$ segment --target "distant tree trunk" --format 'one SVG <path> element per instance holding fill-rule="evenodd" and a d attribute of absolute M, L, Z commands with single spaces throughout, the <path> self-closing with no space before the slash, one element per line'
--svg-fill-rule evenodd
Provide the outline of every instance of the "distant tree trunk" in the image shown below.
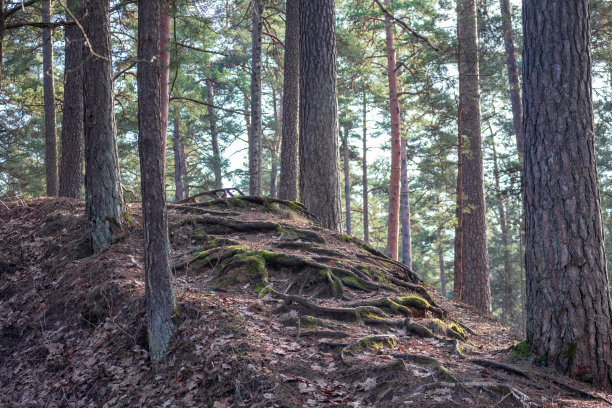
<path fill-rule="evenodd" d="M 252 129 L 251 124 L 250 107 L 250 103 L 247 95 L 245 93 L 244 98 L 244 108 L 243 106 L 244 114 L 244 119 L 246 127 L 248 139 L 250 142 L 251 138 L 251 133 Z"/>
<path fill-rule="evenodd" d="M 180 132 L 180 127 L 181 123 L 180 114 L 177 109 L 174 115 L 173 145 L 174 159 L 174 175 L 176 191 L 175 192 L 175 200 L 178 201 L 189 197 L 189 190 L 185 178 L 187 174 L 185 151 L 184 150 L 184 145 L 181 139 Z"/>
<path fill-rule="evenodd" d="M 323 227 L 339 231 L 341 227 L 341 209 L 339 183 L 338 154 L 338 119 L 337 110 L 335 5 L 333 0 L 313 0 L 300 2 L 300 144 L 300 194 L 302 201 L 309 210 L 318 217 Z"/>
<path fill-rule="evenodd" d="M 278 101 L 276 89 L 272 89 L 273 100 L 273 106 L 275 127 L 274 128 L 274 137 L 271 148 L 271 165 L 270 184 L 269 189 L 271 197 L 277 197 L 277 184 L 278 162 L 278 157 L 281 140 L 281 129 L 280 116 L 278 110 Z M 282 95 L 281 97 L 281 107 L 282 105 Z"/>
<path fill-rule="evenodd" d="M 65 27 L 65 44 L 64 95 L 64 103 L 61 139 L 61 167 L 59 196 L 80 199 L 83 180 L 84 143 L 83 138 L 84 131 L 83 118 L 83 72 L 82 68 L 84 43 L 81 28 L 76 25 Z M 67 5 L 73 15 L 78 18 L 82 18 L 82 9 L 77 0 L 70 0 Z"/>
<path fill-rule="evenodd" d="M 398 260 L 398 244 L 400 209 L 401 146 L 400 125 L 400 110 L 397 86 L 397 79 L 396 58 L 394 44 L 393 23 L 391 17 L 385 14 L 386 38 L 387 72 L 388 79 L 391 138 L 391 167 L 389 193 L 388 224 L 387 235 L 387 247 L 386 252 L 389 257 L 395 260 Z M 384 1 L 385 6 L 389 6 L 390 2 L 389 0 Z"/>
<path fill-rule="evenodd" d="M 362 150 L 362 178 L 363 200 L 363 217 L 364 239 L 365 243 L 369 243 L 369 217 L 368 210 L 369 206 L 368 201 L 368 179 L 367 156 L 367 105 L 366 88 L 364 84 L 363 89 L 362 112 L 362 131 L 363 129 L 362 141 L 363 145 Z"/>
<path fill-rule="evenodd" d="M 286 7 L 284 71 L 283 92 L 282 127 L 281 162 L 279 192 L 279 198 L 294 201 L 298 201 L 298 141 L 299 137 L 298 130 L 299 100 L 300 64 L 299 59 L 300 55 L 299 46 L 300 37 L 299 24 L 299 0 L 286 0 Z"/>
<path fill-rule="evenodd" d="M 527 341 L 536 355 L 543 356 L 547 363 L 574 377 L 589 379 L 608 390 L 612 387 L 612 309 L 609 290 L 594 141 L 589 5 L 589 0 L 570 0 L 560 3 L 549 0 L 523 1 L 524 46 L 523 63 L 525 123 L 525 209 L 527 300 Z"/>
<path fill-rule="evenodd" d="M 444 246 L 442 240 L 442 226 L 439 226 L 437 235 L 438 241 L 437 246 L 438 258 L 440 273 L 441 293 L 446 299 L 447 295 L 446 282 L 446 278 L 444 260 Z"/>
<path fill-rule="evenodd" d="M 348 145 L 349 133 L 349 129 L 345 125 L 344 130 L 343 150 L 344 180 L 344 185 L 346 216 L 346 235 L 352 235 L 351 220 L 351 203 L 350 198 L 351 194 L 350 175 L 350 168 L 349 149 Z"/>
<path fill-rule="evenodd" d="M 503 287 L 504 289 L 502 303 L 502 323 L 508 324 L 511 311 L 513 306 L 512 297 L 512 277 L 507 220 L 500 185 L 498 162 L 495 142 L 494 140 L 492 145 L 493 151 L 494 175 L 495 182 L 496 202 L 498 211 L 499 223 L 501 231 L 501 236 L 503 248 L 503 259 L 504 263 L 503 282 Z"/>
<path fill-rule="evenodd" d="M 2 76 L 3 58 L 3 45 L 6 25 L 6 21 L 5 12 L 6 12 L 5 5 L 5 0 L 0 0 L 0 86 L 3 80 Z"/>
<path fill-rule="evenodd" d="M 253 0 L 252 3 L 253 8 L 252 13 L 252 30 L 251 34 L 252 42 L 251 94 L 251 125 L 249 143 L 249 177 L 250 181 L 249 186 L 251 195 L 261 195 L 262 191 L 262 120 L 261 99 L 262 81 L 261 77 L 262 73 L 262 54 L 261 47 L 262 25 L 263 0 Z"/>
<path fill-rule="evenodd" d="M 138 46 L 138 67 L 137 71 L 138 97 L 139 149 L 141 177 L 146 295 L 146 313 L 148 329 L 149 353 L 152 361 L 158 361 L 166 354 L 175 328 L 172 318 L 174 313 L 174 297 L 170 261 L 165 186 L 165 165 L 166 139 L 163 133 L 162 114 L 162 71 L 167 70 L 160 55 L 161 50 L 160 35 L 163 26 L 160 22 L 160 0 L 141 0 L 138 4 Z"/>
<path fill-rule="evenodd" d="M 489 281 L 489 268 L 486 229 L 482 144 L 480 124 L 480 101 L 477 26 L 475 0 L 458 0 L 457 5 L 457 29 L 459 53 L 459 77 L 461 106 L 459 122 L 460 135 L 463 139 L 462 169 L 463 207 L 463 223 L 462 270 L 468 272 L 464 274 L 461 300 L 475 307 L 481 312 L 491 313 L 491 299 Z"/>
<path fill-rule="evenodd" d="M 462 258 L 463 236 L 463 178 L 462 159 L 463 153 L 461 132 L 459 129 L 458 142 L 458 151 L 456 201 L 456 221 L 454 243 L 454 281 L 453 296 L 454 300 L 461 301 L 462 299 L 463 281 L 463 265 Z M 461 104 L 459 104 L 459 118 L 461 118 Z"/>
<path fill-rule="evenodd" d="M 86 48 L 83 65 L 85 160 L 86 209 L 92 248 L 95 252 L 99 252 L 116 240 L 123 224 L 121 183 L 120 179 L 113 100 L 109 0 L 88 0 L 86 4 L 86 10 L 82 25 L 92 48 L 93 54 Z"/>
<path fill-rule="evenodd" d="M 207 108 L 211 135 L 212 153 L 212 168 L 214 176 L 214 189 L 220 189 L 223 187 L 222 174 L 222 167 L 221 156 L 218 139 L 219 134 L 218 132 L 216 112 L 214 105 L 214 86 L 211 78 L 206 81 L 207 101 L 209 105 Z"/>
<path fill-rule="evenodd" d="M 522 158 L 524 153 L 523 107 L 521 97 L 521 91 L 518 66 L 514 42 L 514 37 L 512 27 L 512 20 L 509 0 L 500 0 L 500 4 L 502 19 L 502 27 L 505 50 L 507 73 L 510 90 L 509 89 L 513 118 L 513 124 L 515 132 L 517 148 L 520 158 Z"/>
<path fill-rule="evenodd" d="M 44 28 L 42 33 L 43 45 L 43 73 L 44 95 L 44 112 L 45 122 L 44 126 L 45 140 L 45 158 L 46 180 L 46 192 L 47 196 L 57 196 L 59 192 L 56 125 L 55 106 L 55 92 L 53 72 L 54 71 L 53 60 L 53 45 L 52 30 L 49 28 Z M 50 23 L 51 19 L 51 0 L 42 0 L 42 23 Z"/>
<path fill-rule="evenodd" d="M 407 158 L 406 139 L 401 139 L 401 200 L 400 212 L 402 241 L 402 262 L 412 270 L 412 254 L 410 210 L 409 195 L 409 183 L 407 171 Z"/>

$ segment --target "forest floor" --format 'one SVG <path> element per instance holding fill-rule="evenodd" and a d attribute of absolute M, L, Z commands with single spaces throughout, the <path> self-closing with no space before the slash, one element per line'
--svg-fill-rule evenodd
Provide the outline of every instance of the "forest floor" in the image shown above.
<path fill-rule="evenodd" d="M 235 199 L 204 204 L 170 205 L 169 214 L 177 307 L 175 337 L 165 361 L 153 366 L 148 359 L 144 310 L 144 277 L 140 205 L 129 204 L 130 225 L 116 244 L 96 255 L 89 254 L 83 201 L 43 198 L 0 204 L 0 405 L 8 407 L 325 407 L 595 407 L 611 405 L 612 396 L 538 365 L 537 358 L 514 346 L 522 340 L 518 334 L 462 304 L 447 300 L 405 267 L 390 260 L 361 241 L 313 226 L 305 209 L 292 203 L 276 203 L 264 198 Z"/>

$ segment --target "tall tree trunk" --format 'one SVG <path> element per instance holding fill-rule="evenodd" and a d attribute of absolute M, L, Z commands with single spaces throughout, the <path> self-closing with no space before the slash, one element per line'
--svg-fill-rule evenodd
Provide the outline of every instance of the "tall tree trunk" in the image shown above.
<path fill-rule="evenodd" d="M 123 223 L 122 208 L 122 194 L 119 169 L 115 119 L 114 114 L 110 31 L 109 0 L 88 0 L 86 4 L 85 16 L 82 23 L 93 52 L 86 48 L 83 65 L 85 169 L 86 209 L 92 248 L 95 252 L 99 252 L 115 241 Z"/>
<path fill-rule="evenodd" d="M 527 300 L 527 340 L 536 355 L 544 356 L 548 364 L 574 377 L 588 378 L 608 389 L 612 389 L 612 310 L 609 290 L 594 142 L 591 69 L 589 0 L 570 0 L 560 3 L 550 0 L 536 2 L 523 0 L 524 51 L 525 153 L 525 209 Z"/>
<path fill-rule="evenodd" d="M 387 233 L 387 247 L 386 252 L 389 257 L 395 260 L 398 260 L 398 244 L 400 209 L 401 146 L 400 125 L 400 110 L 397 86 L 397 79 L 396 58 L 394 44 L 393 23 L 390 15 L 385 15 L 386 37 L 387 70 L 389 93 L 390 124 L 391 132 L 391 167 L 389 193 L 388 224 Z M 384 0 L 385 6 L 389 6 L 391 0 Z"/>
<path fill-rule="evenodd" d="M 368 201 L 368 178 L 367 155 L 367 104 L 366 87 L 364 83 L 363 89 L 362 110 L 362 128 L 363 132 L 362 137 L 362 179 L 363 201 L 363 219 L 364 241 L 369 244 L 369 217 L 368 210 L 369 206 Z"/>
<path fill-rule="evenodd" d="M 168 71 L 161 56 L 160 31 L 164 30 L 164 24 L 159 22 L 166 17 L 160 17 L 160 0 L 141 0 L 138 4 L 138 66 L 137 72 L 138 94 L 138 114 L 139 132 L 138 139 L 141 175 L 146 295 L 146 313 L 148 329 L 149 353 L 152 361 L 158 361 L 166 354 L 175 328 L 172 318 L 174 313 L 174 297 L 170 264 L 170 249 L 168 235 L 165 184 L 165 164 L 166 138 L 163 132 L 163 107 L 164 92 L 162 84 L 163 71 Z"/>
<path fill-rule="evenodd" d="M 351 194 L 350 175 L 350 169 L 349 148 L 348 144 L 349 134 L 349 129 L 345 125 L 344 129 L 343 148 L 344 185 L 346 216 L 346 235 L 352 235 L 351 220 L 351 203 L 350 198 Z"/>
<path fill-rule="evenodd" d="M 263 138 L 262 129 L 262 110 L 261 106 L 262 90 L 262 53 L 261 46 L 262 26 L 263 0 L 253 0 L 252 3 L 253 8 L 252 13 L 252 30 L 251 34 L 252 42 L 251 94 L 251 127 L 249 137 L 249 177 L 250 181 L 249 186 L 251 195 L 261 195 L 262 191 L 262 142 Z"/>
<path fill-rule="evenodd" d="M 6 25 L 5 8 L 5 0 L 0 0 L 0 87 L 3 79 L 2 77 L 3 57 L 3 45 Z"/>
<path fill-rule="evenodd" d="M 47 196 L 57 196 L 59 192 L 56 125 L 55 106 L 55 92 L 53 72 L 54 71 L 53 60 L 53 45 L 52 30 L 49 28 L 44 28 L 42 33 L 43 45 L 43 73 L 44 95 L 44 114 L 45 152 L 46 188 L 46 192 Z M 51 0 L 42 0 L 42 23 L 50 23 L 51 19 Z"/>
<path fill-rule="evenodd" d="M 75 25 L 65 27 L 65 45 L 64 94 L 64 105 L 62 121 L 61 146 L 61 158 L 59 196 L 80 199 L 83 180 L 84 140 L 83 139 L 84 128 L 83 121 L 83 72 L 82 68 L 84 40 L 80 26 Z M 78 19 L 82 18 L 82 7 L 77 0 L 70 0 L 67 5 L 71 13 Z"/>
<path fill-rule="evenodd" d="M 521 91 L 518 66 L 514 42 L 514 37 L 512 27 L 512 20 L 509 0 L 500 0 L 500 4 L 502 19 L 502 27 L 505 50 L 507 73 L 510 90 L 509 89 L 513 118 L 513 124 L 516 138 L 517 150 L 521 159 L 524 153 L 523 107 L 521 97 Z"/>
<path fill-rule="evenodd" d="M 444 247 L 442 238 L 442 225 L 440 225 L 438 229 L 437 236 L 438 240 L 437 245 L 438 258 L 440 273 L 441 293 L 446 299 L 447 295 L 446 282 L 446 278 L 444 260 Z"/>
<path fill-rule="evenodd" d="M 299 45 L 300 38 L 299 23 L 299 0 L 286 0 L 286 7 L 285 44 L 284 67 L 282 122 L 281 162 L 279 191 L 279 198 L 294 201 L 298 201 L 298 141 L 299 137 L 298 130 L 299 100 L 300 64 L 299 60 L 300 56 Z"/>
<path fill-rule="evenodd" d="M 400 212 L 402 239 L 402 262 L 412 270 L 412 254 L 410 208 L 409 197 L 409 183 L 407 171 L 407 156 L 406 139 L 401 139 L 401 200 Z"/>
<path fill-rule="evenodd" d="M 341 227 L 341 211 L 338 161 L 338 129 L 335 7 L 334 0 L 313 0 L 300 2 L 300 143 L 300 194 L 302 201 L 309 210 L 318 217 L 323 227 L 339 231 Z"/>
<path fill-rule="evenodd" d="M 218 139 L 219 135 L 217 124 L 217 120 L 216 111 L 214 107 L 214 86 L 211 78 L 206 81 L 208 109 L 208 117 L 211 135 L 212 153 L 212 166 L 214 177 L 214 189 L 220 189 L 223 187 L 222 174 L 222 165 L 221 156 Z"/>
<path fill-rule="evenodd" d="M 454 300 L 462 301 L 463 279 L 464 276 L 463 271 L 462 246 L 463 248 L 463 168 L 462 164 L 463 150 L 463 140 L 459 129 L 458 138 L 458 150 L 457 175 L 456 198 L 456 222 L 454 242 L 454 281 L 453 296 Z M 459 121 L 461 117 L 461 102 L 459 102 Z"/>
<path fill-rule="evenodd" d="M 274 137 L 271 148 L 271 168 L 269 192 L 271 197 L 277 197 L 277 184 L 278 162 L 278 157 L 281 140 L 281 126 L 278 103 L 277 93 L 276 88 L 272 90 L 273 99 L 274 123 L 275 123 L 274 130 Z M 282 105 L 282 94 L 280 104 Z"/>
<path fill-rule="evenodd" d="M 174 164 L 175 194 L 175 200 L 178 201 L 185 199 L 189 197 L 189 192 L 185 177 L 187 174 L 186 161 L 184 145 L 181 139 L 180 131 L 181 121 L 179 110 L 175 108 L 174 118 L 173 141 Z"/>
<path fill-rule="evenodd" d="M 161 133 L 165 141 L 167 136 L 168 124 L 169 87 L 170 46 L 170 35 L 171 19 L 169 14 L 170 2 L 162 1 L 160 11 L 159 41 L 160 53 L 161 82 L 160 86 L 161 98 L 160 104 L 161 108 Z"/>
<path fill-rule="evenodd" d="M 459 120 L 460 135 L 463 139 L 462 165 L 463 211 L 463 226 L 462 267 L 464 274 L 461 300 L 475 307 L 481 312 L 491 313 L 491 298 L 489 282 L 489 268 L 486 229 L 484 186 L 480 116 L 479 72 L 478 55 L 477 26 L 475 0 L 458 0 L 457 5 L 457 29 L 459 53 L 459 73 L 461 116 Z"/>
<path fill-rule="evenodd" d="M 492 148 L 493 150 L 494 177 L 495 181 L 496 201 L 498 211 L 499 223 L 501 231 L 501 236 L 503 248 L 503 259 L 504 265 L 503 282 L 502 317 L 502 321 L 504 324 L 508 324 L 513 305 L 512 298 L 512 275 L 509 244 L 508 228 L 502 193 L 501 194 L 499 175 L 498 161 L 495 141 L 493 140 Z"/>

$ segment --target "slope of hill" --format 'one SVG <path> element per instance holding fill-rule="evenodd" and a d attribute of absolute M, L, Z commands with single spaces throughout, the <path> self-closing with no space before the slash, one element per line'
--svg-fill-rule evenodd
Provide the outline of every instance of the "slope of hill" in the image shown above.
<path fill-rule="evenodd" d="M 139 406 L 190 407 L 316 407 L 320 406 L 387 407 L 521 407 L 602 406 L 610 396 L 538 366 L 536 358 L 520 347 L 511 349 L 521 339 L 495 321 L 478 315 L 463 304 L 447 301 L 404 266 L 389 259 L 359 240 L 314 226 L 306 210 L 299 205 L 255 196 L 195 204 L 170 205 L 169 214 L 177 305 L 176 322 L 178 329 L 166 360 L 154 366 L 148 361 L 143 298 L 142 234 L 139 205 L 129 205 L 131 229 L 124 232 L 119 242 L 100 254 L 89 253 L 83 202 L 48 198 L 0 204 L 0 402 L 3 406 L 44 407 L 135 407 Z"/>

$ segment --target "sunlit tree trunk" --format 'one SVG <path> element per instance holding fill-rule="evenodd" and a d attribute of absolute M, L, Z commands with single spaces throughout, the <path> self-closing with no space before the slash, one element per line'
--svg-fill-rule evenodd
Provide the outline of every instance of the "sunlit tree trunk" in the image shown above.
<path fill-rule="evenodd" d="M 252 28 L 251 32 L 252 44 L 252 50 L 251 55 L 252 59 L 251 72 L 251 123 L 249 137 L 249 186 L 251 195 L 261 195 L 262 191 L 262 112 L 261 107 L 262 77 L 262 51 L 261 47 L 262 25 L 263 0 L 252 0 Z"/>
<path fill-rule="evenodd" d="M 401 143 L 400 128 L 400 110 L 397 83 L 396 54 L 395 56 L 393 26 L 391 16 L 385 14 L 386 38 L 387 72 L 389 93 L 390 124 L 391 136 L 391 168 L 389 192 L 388 225 L 387 223 L 387 247 L 386 252 L 389 257 L 395 260 L 398 260 L 398 243 L 400 212 Z M 390 0 L 385 0 L 384 5 L 389 6 Z"/>
<path fill-rule="evenodd" d="M 463 151 L 461 134 L 459 132 L 458 141 L 458 151 L 457 174 L 456 197 L 456 221 L 454 243 L 454 281 L 453 296 L 454 300 L 461 301 L 462 299 L 463 281 L 463 266 L 462 257 L 463 235 L 463 180 L 462 159 Z M 461 103 L 459 103 L 459 118 L 461 118 Z"/>
<path fill-rule="evenodd" d="M 475 0 L 458 0 L 457 5 L 457 30 L 459 54 L 459 80 L 461 105 L 459 123 L 459 130 L 463 145 L 461 161 L 462 166 L 463 210 L 463 244 L 461 249 L 463 280 L 461 300 L 484 313 L 491 313 L 491 298 L 489 282 L 489 269 L 486 227 L 486 212 L 484 196 L 484 178 L 483 171 L 480 104 L 477 24 Z"/>

